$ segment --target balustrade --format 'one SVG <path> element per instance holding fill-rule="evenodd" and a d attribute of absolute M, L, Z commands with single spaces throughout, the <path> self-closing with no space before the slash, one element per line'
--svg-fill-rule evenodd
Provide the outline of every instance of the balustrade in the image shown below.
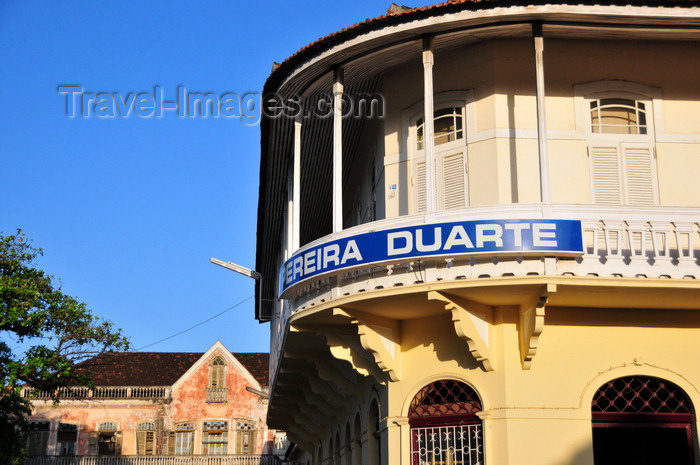
<path fill-rule="evenodd" d="M 228 456 L 51 456 L 31 457 L 27 460 L 26 465 L 276 465 L 280 463 L 279 457 L 272 455 L 230 455 Z"/>

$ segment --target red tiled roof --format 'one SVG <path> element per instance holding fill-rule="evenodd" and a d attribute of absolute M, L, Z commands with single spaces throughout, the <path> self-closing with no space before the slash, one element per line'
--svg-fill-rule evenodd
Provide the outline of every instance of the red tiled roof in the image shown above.
<path fill-rule="evenodd" d="M 232 355 L 241 363 L 260 384 L 262 386 L 267 386 L 269 383 L 268 379 L 269 373 L 269 353 L 233 353 Z"/>
<path fill-rule="evenodd" d="M 203 353 L 153 352 L 114 352 L 103 354 L 80 363 L 76 366 L 78 373 L 87 373 L 97 386 L 168 386 L 174 383 L 195 363 L 205 354 Z M 234 353 L 233 355 L 251 374 L 261 385 L 268 385 L 268 367 L 269 353 Z"/>

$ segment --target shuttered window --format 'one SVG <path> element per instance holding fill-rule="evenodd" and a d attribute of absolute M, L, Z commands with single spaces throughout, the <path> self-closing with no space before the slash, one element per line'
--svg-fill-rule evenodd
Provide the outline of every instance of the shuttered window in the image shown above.
<path fill-rule="evenodd" d="M 441 176 L 443 187 L 441 191 L 443 195 L 442 202 L 442 208 L 446 210 L 456 208 L 461 208 L 466 206 L 466 175 L 464 153 L 460 151 L 456 153 L 441 157 L 440 160 L 442 164 Z"/>
<path fill-rule="evenodd" d="M 174 431 L 169 438 L 168 450 L 170 455 L 192 455 L 194 451 L 194 422 L 178 423 Z"/>
<path fill-rule="evenodd" d="M 468 191 L 466 163 L 466 149 L 464 123 L 464 110 L 460 107 L 449 107 L 436 110 L 434 114 L 434 128 L 435 166 L 433 170 L 437 197 L 437 210 L 444 210 L 464 207 L 468 205 Z M 419 118 L 416 123 L 414 150 L 413 188 L 414 208 L 414 213 L 424 213 L 426 209 L 426 174 L 424 154 L 423 119 Z"/>
<path fill-rule="evenodd" d="M 66 423 L 59 423 L 57 434 L 57 447 L 59 455 L 66 456 L 76 455 L 76 445 L 77 441 L 78 425 Z"/>
<path fill-rule="evenodd" d="M 251 455 L 255 454 L 256 434 L 255 424 L 247 422 L 237 422 L 236 437 L 236 454 L 245 455 Z"/>
<path fill-rule="evenodd" d="M 426 174 L 425 169 L 425 161 L 417 162 L 415 166 L 414 177 L 415 213 L 424 213 L 426 210 L 426 191 L 425 178 Z"/>
<path fill-rule="evenodd" d="M 29 434 L 27 438 L 27 443 L 26 448 L 28 456 L 39 456 L 46 455 L 46 449 L 48 440 L 50 425 L 49 421 L 40 421 L 38 422 L 29 422 Z"/>
<path fill-rule="evenodd" d="M 210 388 L 225 388 L 225 364 L 222 358 L 217 357 L 211 362 L 210 373 Z"/>
<path fill-rule="evenodd" d="M 98 455 L 121 455 L 122 436 L 120 431 L 117 431 L 118 427 L 117 422 L 107 421 L 101 423 L 98 425 L 97 446 L 97 451 Z"/>
<path fill-rule="evenodd" d="M 228 421 L 205 421 L 203 425 L 202 450 L 202 454 L 207 455 L 226 455 L 228 452 Z"/>
<path fill-rule="evenodd" d="M 650 126 L 651 119 L 651 102 L 625 98 L 590 99 L 590 128 L 589 149 L 592 197 L 595 204 L 616 205 L 633 205 L 644 206 L 658 203 L 657 186 L 655 166 L 653 133 Z"/>
<path fill-rule="evenodd" d="M 138 425 L 136 433 L 137 445 L 137 455 L 155 455 L 155 426 L 153 422 L 143 422 Z"/>

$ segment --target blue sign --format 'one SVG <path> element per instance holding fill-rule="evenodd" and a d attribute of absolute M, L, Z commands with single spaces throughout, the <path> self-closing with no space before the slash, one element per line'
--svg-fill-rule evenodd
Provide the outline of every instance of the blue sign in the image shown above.
<path fill-rule="evenodd" d="M 346 268 L 402 259 L 475 254 L 537 254 L 568 255 L 583 254 L 582 226 L 579 220 L 483 220 L 419 225 L 361 234 L 325 243 L 295 254 L 280 269 L 281 291 L 308 278 L 321 274 Z"/>

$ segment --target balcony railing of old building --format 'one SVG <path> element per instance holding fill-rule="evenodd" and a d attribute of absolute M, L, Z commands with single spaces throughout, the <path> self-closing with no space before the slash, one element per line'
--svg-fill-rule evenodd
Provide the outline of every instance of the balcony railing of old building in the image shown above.
<path fill-rule="evenodd" d="M 581 221 L 583 240 L 583 253 L 578 256 L 550 257 L 536 255 L 460 255 L 435 258 L 400 259 L 351 267 L 326 273 L 290 286 L 285 292 L 279 328 L 274 335 L 273 347 L 279 347 L 285 332 L 288 318 L 294 314 L 337 299 L 383 289 L 424 283 L 482 279 L 501 277 L 547 276 L 614 277 L 676 279 L 700 279 L 700 207 L 647 207 L 541 204 L 508 204 L 438 212 L 427 215 L 407 216 L 360 225 L 323 238 L 308 244 L 295 254 L 324 243 L 376 230 L 473 220 L 561 219 Z M 276 356 L 273 350 L 273 365 Z"/>
<path fill-rule="evenodd" d="M 228 388 L 206 388 L 206 403 L 226 403 L 228 398 Z"/>
<path fill-rule="evenodd" d="M 47 456 L 31 457 L 27 460 L 26 465 L 278 465 L 281 460 L 275 455 L 239 455 L 217 456 L 174 456 L 169 456 Z"/>
<path fill-rule="evenodd" d="M 99 387 L 91 388 L 83 386 L 71 387 L 61 388 L 59 392 L 59 397 L 63 399 L 139 399 L 147 400 L 156 399 L 170 399 L 171 395 L 171 390 L 170 386 L 121 386 Z M 53 397 L 53 393 L 26 387 L 22 391 L 22 396 L 26 398 L 41 400 L 49 400 Z"/>

